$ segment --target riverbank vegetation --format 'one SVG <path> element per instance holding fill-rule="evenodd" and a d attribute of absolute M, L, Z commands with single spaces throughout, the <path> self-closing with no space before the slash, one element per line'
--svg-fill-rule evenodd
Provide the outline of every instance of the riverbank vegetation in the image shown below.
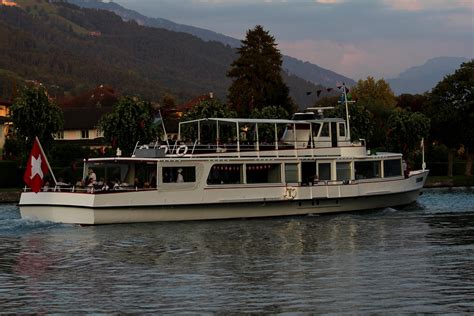
<path fill-rule="evenodd" d="M 456 178 L 452 183 L 467 183 L 471 182 L 474 130 L 474 60 L 463 64 L 454 74 L 445 77 L 433 90 L 422 95 L 394 95 L 388 84 L 383 79 L 377 80 L 371 77 L 358 81 L 354 87 L 347 87 L 343 84 L 336 88 L 325 89 L 339 92 L 334 96 L 320 98 L 313 106 L 331 106 L 340 103 L 331 114 L 345 118 L 345 106 L 341 96 L 346 93 L 352 102 L 349 107 L 350 114 L 351 136 L 355 139 L 364 138 L 372 151 L 395 151 L 403 153 L 410 169 L 421 168 L 422 146 L 425 150 L 427 166 L 433 176 L 447 175 L 451 178 L 464 174 L 465 178 Z M 100 126 L 110 146 L 105 150 L 82 148 L 65 148 L 52 142 L 52 135 L 60 131 L 63 117 L 54 102 L 54 98 L 47 93 L 44 87 L 35 85 L 23 88 L 11 106 L 13 125 L 2 156 L 13 161 L 20 169 L 24 164 L 28 145 L 36 134 L 48 148 L 48 155 L 53 166 L 70 181 L 74 181 L 80 174 L 80 160 L 95 155 L 115 155 L 115 151 L 119 146 L 126 154 L 130 154 L 136 141 L 150 141 L 158 137 L 158 128 L 153 124 L 157 116 L 150 102 L 136 97 L 123 96 L 116 104 L 112 113 L 104 117 Z M 259 117 L 269 114 L 273 118 L 288 118 L 296 108 L 281 77 L 281 55 L 272 36 L 259 25 L 247 32 L 247 36 L 227 74 L 232 83 L 228 91 L 228 104 L 222 102 L 219 98 L 203 101 L 185 112 L 182 119 L 194 119 L 209 116 L 230 116 Z M 7 181 L 0 186 L 16 185 L 16 182 Z"/>

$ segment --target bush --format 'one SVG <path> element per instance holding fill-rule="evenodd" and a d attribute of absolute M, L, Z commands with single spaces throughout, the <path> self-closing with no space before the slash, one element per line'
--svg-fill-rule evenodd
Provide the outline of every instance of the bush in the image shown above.
<path fill-rule="evenodd" d="M 0 161 L 0 187 L 4 188 L 9 187 L 22 187 L 22 172 L 18 167 L 16 162 L 12 161 Z"/>

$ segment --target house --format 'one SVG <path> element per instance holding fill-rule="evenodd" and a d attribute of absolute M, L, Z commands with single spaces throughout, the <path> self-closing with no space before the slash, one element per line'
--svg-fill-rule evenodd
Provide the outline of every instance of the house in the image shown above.
<path fill-rule="evenodd" d="M 104 85 L 100 86 L 79 96 L 58 102 L 63 111 L 64 119 L 64 126 L 63 131 L 55 135 L 55 140 L 59 142 L 65 142 L 72 143 L 83 146 L 96 147 L 101 147 L 106 145 L 102 132 L 98 128 L 98 124 L 100 120 L 104 115 L 110 113 L 113 109 L 113 105 L 118 101 L 118 96 L 112 87 Z"/>
<path fill-rule="evenodd" d="M 8 133 L 9 129 L 11 125 L 11 121 L 10 116 L 9 109 L 11 105 L 11 102 L 7 101 L 0 100 L 0 149 L 4 147 L 6 136 Z"/>

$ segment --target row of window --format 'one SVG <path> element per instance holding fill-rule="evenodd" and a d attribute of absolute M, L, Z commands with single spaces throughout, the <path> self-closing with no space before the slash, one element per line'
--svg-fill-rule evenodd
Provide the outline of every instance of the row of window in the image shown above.
<path fill-rule="evenodd" d="M 282 175 L 280 164 L 276 163 L 263 163 L 259 164 L 247 164 L 245 168 L 243 164 L 216 164 L 211 169 L 207 179 L 207 184 L 211 185 L 228 184 L 241 184 L 245 182 L 249 184 L 264 183 L 282 183 Z M 299 183 L 297 182 L 309 183 L 317 181 L 328 181 L 332 180 L 332 170 L 333 164 L 329 162 L 303 162 L 301 166 L 301 177 L 299 177 L 299 172 L 298 163 L 285 163 L 284 166 L 285 183 Z M 358 180 L 378 178 L 382 176 L 382 161 L 356 161 L 354 162 L 336 162 L 336 180 L 343 181 L 355 179 Z M 187 167 L 163 167 L 162 176 L 163 183 L 182 182 L 196 182 L 196 169 L 192 166 Z M 400 159 L 383 160 L 384 177 L 394 177 L 402 175 L 402 168 Z M 246 181 L 244 181 L 244 172 Z"/>

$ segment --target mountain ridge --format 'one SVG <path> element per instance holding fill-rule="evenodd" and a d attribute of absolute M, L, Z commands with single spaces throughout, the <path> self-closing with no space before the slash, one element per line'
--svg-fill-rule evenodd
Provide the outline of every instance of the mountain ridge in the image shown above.
<path fill-rule="evenodd" d="M 456 57 L 444 56 L 442 57 L 437 57 L 426 60 L 424 64 L 410 67 L 403 71 L 395 78 L 387 80 L 395 94 L 399 95 L 403 93 L 420 94 L 429 91 L 436 86 L 437 83 L 442 80 L 445 76 L 453 73 L 464 62 L 470 61 L 469 59 L 464 57 Z"/>
<path fill-rule="evenodd" d="M 103 2 L 99 0 L 66 0 L 69 2 L 82 7 L 101 9 L 108 10 L 113 12 L 120 16 L 125 20 L 133 20 L 142 25 L 168 29 L 173 31 L 189 33 L 206 41 L 217 41 L 234 48 L 240 47 L 241 41 L 237 39 L 209 30 L 197 27 L 181 24 L 162 18 L 148 17 L 138 12 L 124 7 L 114 2 Z M 352 79 L 332 71 L 306 61 L 306 62 L 290 56 L 283 55 L 283 63 L 282 68 L 286 70 L 289 74 L 295 75 L 307 81 L 324 86 L 331 87 L 335 86 L 339 82 L 344 82 L 349 86 L 355 85 L 355 81 Z"/>
<path fill-rule="evenodd" d="M 236 56 L 236 50 L 218 42 L 207 42 L 187 33 L 169 31 L 165 29 L 141 26 L 134 21 L 124 22 L 122 18 L 110 11 L 82 8 L 63 2 L 39 2 L 20 0 L 23 8 L 0 6 L 0 73 L 14 73 L 24 80 L 37 80 L 58 90 L 58 96 L 65 92 L 78 94 L 101 84 L 111 85 L 124 94 L 135 94 L 157 101 L 168 92 L 175 96 L 178 102 L 183 102 L 205 93 L 213 92 L 218 97 L 225 100 L 231 80 L 225 75 Z M 290 95 L 301 108 L 314 104 L 316 97 L 306 95 L 306 91 L 315 91 L 321 87 L 282 71 L 284 79 L 290 89 Z M 10 85 L 14 75 L 0 77 L 0 92 Z"/>

